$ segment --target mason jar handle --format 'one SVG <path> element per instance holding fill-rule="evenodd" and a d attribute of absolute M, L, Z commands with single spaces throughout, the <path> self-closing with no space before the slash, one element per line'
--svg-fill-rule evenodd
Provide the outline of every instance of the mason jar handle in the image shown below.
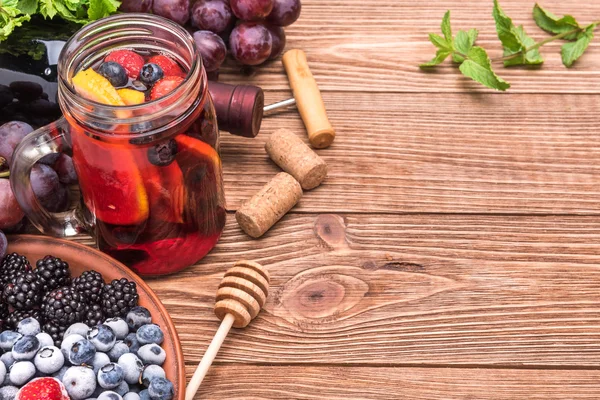
<path fill-rule="evenodd" d="M 80 210 L 76 209 L 60 213 L 54 213 L 49 211 L 41 205 L 34 193 L 30 180 L 30 174 L 35 163 L 47 155 L 62 152 L 70 148 L 68 134 L 68 123 L 62 116 L 60 119 L 29 134 L 24 138 L 14 152 L 10 169 L 10 182 L 17 201 L 28 218 L 42 233 L 60 237 L 72 237 L 85 230 L 85 226 L 79 216 Z"/>

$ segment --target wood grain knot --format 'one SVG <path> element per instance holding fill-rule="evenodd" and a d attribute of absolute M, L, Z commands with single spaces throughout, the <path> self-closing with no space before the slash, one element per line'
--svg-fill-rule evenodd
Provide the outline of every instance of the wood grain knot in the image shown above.
<path fill-rule="evenodd" d="M 346 226 L 344 220 L 340 215 L 324 214 L 318 216 L 315 222 L 314 228 L 315 234 L 326 246 L 332 249 L 340 249 L 348 247 L 346 237 Z"/>

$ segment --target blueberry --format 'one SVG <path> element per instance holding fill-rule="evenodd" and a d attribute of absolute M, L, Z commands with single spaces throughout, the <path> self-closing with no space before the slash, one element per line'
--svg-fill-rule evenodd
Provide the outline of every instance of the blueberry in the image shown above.
<path fill-rule="evenodd" d="M 171 400 L 174 395 L 174 389 L 173 385 L 170 381 L 165 378 L 159 378 L 152 379 L 148 388 L 148 393 L 152 399 L 157 400 Z"/>
<path fill-rule="evenodd" d="M 111 361 L 117 362 L 118 360 L 122 355 L 130 352 L 130 350 L 129 346 L 122 341 L 117 341 L 113 347 L 108 353 L 108 357 L 109 357 Z"/>
<path fill-rule="evenodd" d="M 149 387 L 150 383 L 156 378 L 166 378 L 166 374 L 163 368 L 157 365 L 147 365 L 144 369 L 142 376 L 142 382 L 144 386 Z"/>
<path fill-rule="evenodd" d="M 41 332 L 35 335 L 38 340 L 40 344 L 40 347 L 52 346 L 54 345 L 54 341 L 50 335 L 45 332 Z"/>
<path fill-rule="evenodd" d="M 84 366 L 75 366 L 69 368 L 65 373 L 62 380 L 71 399 L 78 400 L 89 398 L 96 388 L 96 377 L 92 369 Z"/>
<path fill-rule="evenodd" d="M 140 80 L 147 85 L 151 85 L 163 77 L 164 73 L 161 67 L 156 64 L 152 63 L 146 63 L 142 68 L 140 72 Z"/>
<path fill-rule="evenodd" d="M 4 363 L 0 363 L 0 383 L 4 382 L 6 378 L 7 374 L 7 369 Z"/>
<path fill-rule="evenodd" d="M 126 381 L 122 381 L 121 384 L 112 390 L 114 391 L 120 395 L 123 396 L 127 393 L 129 392 L 129 385 Z"/>
<path fill-rule="evenodd" d="M 119 364 L 115 363 L 110 363 L 100 368 L 97 374 L 98 383 L 102 387 L 106 389 L 112 389 L 118 386 L 124 379 L 124 373 L 123 369 Z"/>
<path fill-rule="evenodd" d="M 114 345 L 116 341 L 116 337 L 114 332 L 111 327 L 103 324 L 94 327 L 89 330 L 87 334 L 87 339 L 91 341 L 98 351 L 108 352 Z"/>
<path fill-rule="evenodd" d="M 61 383 L 66 372 L 70 367 L 69 367 L 65 365 L 57 372 L 51 375 L 53 377 L 61 381 Z"/>
<path fill-rule="evenodd" d="M 34 364 L 39 371 L 45 374 L 52 374 L 58 372 L 64 365 L 64 357 L 60 349 L 54 346 L 48 346 L 40 349 L 35 356 L 34 360 Z"/>
<path fill-rule="evenodd" d="M 136 331 L 143 325 L 149 324 L 152 322 L 151 315 L 148 309 L 144 307 L 140 306 L 135 306 L 127 313 L 126 317 L 126 321 L 128 325 L 130 330 Z"/>
<path fill-rule="evenodd" d="M 93 343 L 86 339 L 81 339 L 72 344 L 68 354 L 68 359 L 70 363 L 76 366 L 91 363 L 94 357 L 96 352 L 96 348 L 94 347 Z"/>
<path fill-rule="evenodd" d="M 123 396 L 123 400 L 140 400 L 140 397 L 138 393 L 133 392 L 129 392 Z"/>
<path fill-rule="evenodd" d="M 17 387 L 13 386 L 5 386 L 1 388 L 0 389 L 0 400 L 14 400 L 16 397 L 17 393 L 19 389 Z"/>
<path fill-rule="evenodd" d="M 118 361 L 118 364 L 123 368 L 125 381 L 129 384 L 134 384 L 138 382 L 144 366 L 142 362 L 136 355 L 131 353 L 128 353 L 121 356 Z"/>
<path fill-rule="evenodd" d="M 117 393 L 113 391 L 104 391 L 98 396 L 97 400 L 123 400 L 123 398 Z"/>
<path fill-rule="evenodd" d="M 65 331 L 63 339 L 64 338 L 66 338 L 74 334 L 78 334 L 84 337 L 86 336 L 88 331 L 89 331 L 90 327 L 84 323 L 79 322 L 73 324 Z"/>
<path fill-rule="evenodd" d="M 152 364 L 161 365 L 164 363 L 166 356 L 166 352 L 158 345 L 153 343 L 142 346 L 138 351 L 137 354 L 140 359 L 146 364 Z"/>
<path fill-rule="evenodd" d="M 111 361 L 109 357 L 106 353 L 100 352 L 97 351 L 91 363 L 91 365 L 93 369 L 95 374 L 97 374 L 101 367 L 102 367 L 110 363 L 110 361 Z"/>
<path fill-rule="evenodd" d="M 129 328 L 127 323 L 124 319 L 117 317 L 113 318 L 110 318 L 105 321 L 104 324 L 110 327 L 116 335 L 116 339 L 121 340 L 125 338 L 129 332 Z"/>
<path fill-rule="evenodd" d="M 177 143 L 174 139 L 170 139 L 170 140 L 163 142 L 157 144 L 148 148 L 148 154 L 147 152 L 148 159 L 153 165 L 160 166 L 167 166 L 171 164 L 175 159 L 178 149 Z"/>
<path fill-rule="evenodd" d="M 40 344 L 38 339 L 34 336 L 27 335 L 29 336 L 24 336 L 16 341 L 12 349 L 12 356 L 16 361 L 29 360 L 33 359 L 40 348 Z"/>
<path fill-rule="evenodd" d="M 18 361 L 11 367 L 9 375 L 10 381 L 13 385 L 17 386 L 21 386 L 33 378 L 36 372 L 36 369 L 33 363 L 29 361 Z"/>
<path fill-rule="evenodd" d="M 160 344 L 164 341 L 164 335 L 161 329 L 158 325 L 154 324 L 147 324 L 140 327 L 136 333 L 136 336 L 140 344 L 144 345 L 145 344 L 153 343 Z"/>
<path fill-rule="evenodd" d="M 12 331 L 5 331 L 0 334 L 0 348 L 5 351 L 11 351 L 12 348 L 16 341 L 22 337 L 20 333 Z"/>
<path fill-rule="evenodd" d="M 62 352 L 65 359 L 66 360 L 68 360 L 69 356 L 69 352 L 72 345 L 76 342 L 80 340 L 84 340 L 85 338 L 84 336 L 77 334 L 71 334 L 70 336 L 66 337 L 64 337 L 60 347 Z"/>
<path fill-rule="evenodd" d="M 137 338 L 137 337 L 136 333 L 129 333 L 123 341 L 129 348 L 129 352 L 133 353 L 137 353 L 141 345 L 140 344 Z"/>
<path fill-rule="evenodd" d="M 36 319 L 31 317 L 27 317 L 20 321 L 17 326 L 17 330 L 19 334 L 26 335 L 30 335 L 34 336 L 41 332 L 40 323 Z"/>
<path fill-rule="evenodd" d="M 0 359 L 7 369 L 9 369 L 15 361 L 11 351 L 9 351 L 0 356 Z M 1 381 L 0 384 L 1 386 Z"/>
<path fill-rule="evenodd" d="M 111 84 L 115 87 L 120 87 L 125 86 L 128 82 L 128 77 L 126 72 L 124 68 L 118 63 L 109 61 L 101 64 L 97 72 L 101 75 L 108 79 Z"/>
<path fill-rule="evenodd" d="M 145 389 L 141 391 L 139 393 L 140 400 L 152 400 L 147 389 Z"/>

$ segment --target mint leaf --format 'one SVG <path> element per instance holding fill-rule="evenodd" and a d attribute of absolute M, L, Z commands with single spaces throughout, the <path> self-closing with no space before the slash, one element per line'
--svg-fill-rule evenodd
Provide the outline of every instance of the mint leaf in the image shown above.
<path fill-rule="evenodd" d="M 445 14 L 442 20 L 441 27 L 442 32 L 445 38 L 447 43 L 452 47 L 451 45 L 453 40 L 452 35 L 452 33 L 450 21 L 450 11 L 448 10 Z"/>
<path fill-rule="evenodd" d="M 460 30 L 457 34 L 454 43 L 455 49 L 456 51 L 452 53 L 452 58 L 454 62 L 458 63 L 462 63 L 465 59 L 464 55 L 466 55 L 473 46 L 478 35 L 478 29 L 471 29 L 467 32 Z"/>
<path fill-rule="evenodd" d="M 468 57 L 459 67 L 460 71 L 466 76 L 490 88 L 502 91 L 504 91 L 510 87 L 510 84 L 499 77 L 494 73 L 491 66 L 491 62 L 485 50 L 480 47 L 476 46 L 471 48 L 467 55 Z"/>
<path fill-rule="evenodd" d="M 30 20 L 30 15 L 21 15 L 22 13 L 18 6 L 18 0 L 0 0 L 0 41 L 5 40 L 14 30 L 16 28 L 20 26 L 25 22 Z"/>
<path fill-rule="evenodd" d="M 511 18 L 506 15 L 499 5 L 497 0 L 494 0 L 493 16 L 495 20 L 497 33 L 499 38 L 503 45 L 505 57 L 512 57 L 504 62 L 504 66 L 523 65 L 535 65 L 543 63 L 543 59 L 537 49 L 527 51 L 527 48 L 534 46 L 536 42 L 526 34 L 523 26 L 516 27 L 513 23 Z"/>
<path fill-rule="evenodd" d="M 19 0 L 17 7 L 23 15 L 24 14 L 29 14 L 27 15 L 35 14 L 37 10 L 38 6 L 38 0 Z"/>
<path fill-rule="evenodd" d="M 570 15 L 566 15 L 561 18 L 544 9 L 538 4 L 536 3 L 533 10 L 533 17 L 537 25 L 542 29 L 546 31 L 557 35 L 579 29 L 581 28 L 575 18 Z M 577 31 L 564 37 L 567 40 L 573 40 L 577 38 Z"/>
<path fill-rule="evenodd" d="M 121 3 L 120 1 L 114 0 L 90 0 L 89 4 L 88 15 L 89 20 L 96 20 L 110 15 L 116 12 Z"/>
<path fill-rule="evenodd" d="M 448 50 L 439 49 L 436 53 L 436 56 L 430 61 L 426 63 L 420 65 L 420 68 L 426 68 L 433 67 L 442 63 L 442 62 L 452 53 Z"/>
<path fill-rule="evenodd" d="M 429 37 L 430 41 L 437 47 L 441 49 L 451 50 L 451 44 L 447 43 L 445 39 L 438 35 L 430 32 Z"/>
<path fill-rule="evenodd" d="M 571 67 L 575 61 L 581 57 L 587 48 L 594 37 L 594 31 L 597 25 L 592 23 L 591 25 L 587 26 L 584 31 L 579 34 L 577 40 L 574 42 L 569 42 L 564 44 L 561 49 L 561 55 L 563 63 L 566 67 Z"/>
<path fill-rule="evenodd" d="M 40 0 L 39 5 L 39 11 L 41 15 L 45 18 L 49 18 L 51 19 L 56 15 L 57 11 L 52 0 Z"/>
<path fill-rule="evenodd" d="M 56 9 L 58 15 L 65 20 L 77 23 L 84 24 L 90 22 L 84 18 L 80 18 L 72 13 L 70 9 L 63 3 L 59 0 L 55 0 L 54 5 Z"/>

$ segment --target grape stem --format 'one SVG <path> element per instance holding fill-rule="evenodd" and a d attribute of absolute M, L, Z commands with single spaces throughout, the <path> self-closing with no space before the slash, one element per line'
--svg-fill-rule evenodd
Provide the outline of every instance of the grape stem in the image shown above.
<path fill-rule="evenodd" d="M 6 171 L 0 171 L 0 178 L 8 178 L 10 175 L 10 170 L 7 169 Z M 7 161 L 5 158 L 1 157 L 0 158 L 0 168 L 4 166 L 7 166 Z"/>

